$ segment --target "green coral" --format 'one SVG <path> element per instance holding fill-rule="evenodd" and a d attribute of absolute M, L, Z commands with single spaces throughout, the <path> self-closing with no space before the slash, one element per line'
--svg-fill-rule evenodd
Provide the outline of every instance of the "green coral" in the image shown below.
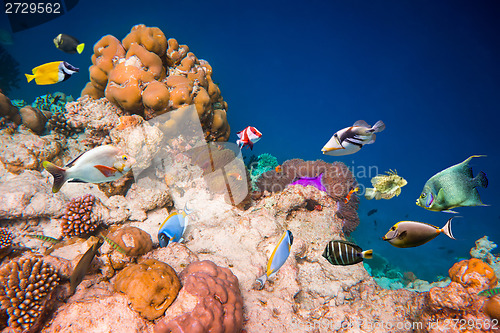
<path fill-rule="evenodd" d="M 247 166 L 249 168 L 251 177 L 252 187 L 253 190 L 258 190 L 256 183 L 257 181 L 263 173 L 275 169 L 279 164 L 277 158 L 268 153 L 264 153 L 259 155 L 256 159 L 253 159 L 251 163 Z"/>

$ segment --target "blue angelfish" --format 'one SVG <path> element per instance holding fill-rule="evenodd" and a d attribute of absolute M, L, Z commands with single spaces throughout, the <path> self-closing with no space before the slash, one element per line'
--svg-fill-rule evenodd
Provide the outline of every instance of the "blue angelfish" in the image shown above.
<path fill-rule="evenodd" d="M 187 202 L 182 212 L 176 211 L 171 213 L 160 226 L 158 233 L 158 237 L 159 243 L 161 247 L 165 247 L 172 242 L 182 242 L 182 237 L 188 224 L 188 215 L 192 212 L 187 207 Z"/>
<path fill-rule="evenodd" d="M 260 289 L 262 289 L 265 283 L 269 278 L 273 277 L 285 262 L 287 259 L 290 253 L 291 246 L 293 242 L 293 236 L 290 230 L 286 230 L 280 239 L 276 247 L 272 253 L 267 265 L 267 269 L 265 274 L 257 279 L 260 284 Z"/>

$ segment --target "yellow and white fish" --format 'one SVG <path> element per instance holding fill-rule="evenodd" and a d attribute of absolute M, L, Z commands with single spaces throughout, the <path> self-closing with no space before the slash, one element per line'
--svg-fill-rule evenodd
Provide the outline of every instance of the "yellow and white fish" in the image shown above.
<path fill-rule="evenodd" d="M 132 166 L 135 162 L 135 159 L 125 154 L 119 149 L 110 145 L 105 145 L 93 149 L 82 154 L 66 165 L 67 169 L 59 167 L 45 160 L 42 165 L 45 169 L 53 175 L 54 181 L 52 190 L 54 193 L 58 192 L 65 182 L 69 180 L 73 182 L 100 183 L 112 181 L 120 178 L 130 171 Z"/>
<path fill-rule="evenodd" d="M 262 289 L 265 283 L 269 278 L 273 277 L 285 262 L 288 257 L 290 253 L 291 246 L 293 242 L 293 236 L 290 230 L 286 230 L 280 239 L 276 247 L 272 253 L 267 265 L 267 269 L 265 274 L 256 280 L 260 283 L 260 289 Z"/>
<path fill-rule="evenodd" d="M 364 120 L 358 120 L 350 127 L 345 128 L 335 133 L 322 149 L 323 154 L 334 156 L 339 156 L 352 154 L 358 151 L 366 144 L 371 144 L 375 142 L 376 137 L 376 133 L 383 131 L 385 128 L 385 124 L 380 120 L 372 126 L 368 125 Z"/>
<path fill-rule="evenodd" d="M 48 63 L 35 67 L 32 71 L 33 74 L 25 74 L 28 82 L 31 82 L 34 78 L 37 85 L 46 85 L 53 84 L 64 81 L 70 78 L 74 73 L 79 72 L 79 69 L 64 61 L 57 61 Z"/>
<path fill-rule="evenodd" d="M 443 233 L 453 240 L 454 238 L 451 229 L 451 222 L 453 218 L 450 218 L 442 229 L 426 223 L 414 221 L 401 221 L 395 224 L 386 234 L 382 239 L 389 242 L 393 246 L 401 248 L 415 247 L 426 243 L 438 236 L 441 233 Z"/>

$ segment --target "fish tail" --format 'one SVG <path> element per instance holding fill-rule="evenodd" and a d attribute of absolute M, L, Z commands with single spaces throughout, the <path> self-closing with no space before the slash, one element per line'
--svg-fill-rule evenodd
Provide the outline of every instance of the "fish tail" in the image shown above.
<path fill-rule="evenodd" d="M 52 190 L 53 193 L 57 193 L 66 181 L 67 179 L 66 174 L 66 170 L 57 166 L 51 162 L 45 161 L 41 165 L 50 173 L 51 173 L 54 179 Z"/>
<path fill-rule="evenodd" d="M 260 288 L 257 289 L 261 290 L 264 286 L 264 285 L 267 280 L 268 279 L 267 274 L 265 274 L 263 275 L 257 279 L 255 280 L 260 283 Z"/>
<path fill-rule="evenodd" d="M 452 233 L 451 226 L 451 222 L 454 217 L 453 217 L 449 219 L 445 225 L 441 230 L 444 234 L 446 234 L 449 238 L 454 239 L 455 239 Z"/>
<path fill-rule="evenodd" d="M 35 75 L 29 74 L 25 74 L 26 78 L 27 78 L 27 82 L 31 82 L 35 77 Z"/>
<path fill-rule="evenodd" d="M 80 54 L 82 53 L 85 45 L 86 44 L 83 43 L 79 44 L 76 48 L 77 52 Z"/>
<path fill-rule="evenodd" d="M 363 251 L 362 253 L 362 257 L 366 259 L 372 259 L 373 257 L 373 250 L 371 249 L 369 250 Z"/>
<path fill-rule="evenodd" d="M 370 130 L 371 132 L 376 133 L 383 131 L 385 129 L 385 125 L 383 121 L 379 120 L 374 124 Z"/>
<path fill-rule="evenodd" d="M 238 139 L 236 142 L 236 144 L 239 146 L 240 150 L 243 146 L 243 142 L 242 141 Z"/>
<path fill-rule="evenodd" d="M 478 187 L 479 186 L 480 186 L 484 188 L 487 188 L 488 184 L 488 180 L 485 172 L 481 171 L 480 171 L 476 177 L 475 176 L 474 180 Z"/>

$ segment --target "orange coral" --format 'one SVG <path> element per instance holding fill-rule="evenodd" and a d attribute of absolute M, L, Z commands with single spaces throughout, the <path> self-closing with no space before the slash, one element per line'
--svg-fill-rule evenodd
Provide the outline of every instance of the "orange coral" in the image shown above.
<path fill-rule="evenodd" d="M 116 129 L 121 131 L 122 130 L 129 127 L 134 127 L 139 124 L 140 124 L 144 121 L 143 118 L 137 115 L 133 115 L 129 116 L 123 116 L 119 118 L 119 122 L 117 126 L 116 125 Z"/>
<path fill-rule="evenodd" d="M 143 24 L 140 24 L 133 27 L 128 35 L 123 39 L 122 43 L 124 47 L 128 50 L 133 44 L 137 44 L 142 46 L 149 51 L 155 53 L 160 56 L 164 55 L 166 51 L 167 47 L 167 40 L 163 32 L 159 28 L 155 27 L 147 27 Z"/>
<path fill-rule="evenodd" d="M 107 84 L 109 72 L 113 69 L 116 60 L 125 56 L 125 50 L 118 39 L 111 35 L 106 35 L 94 45 L 94 53 L 92 57 L 92 61 L 93 65 L 89 68 L 90 76 L 90 80 L 93 86 L 97 89 L 103 91 Z"/>
<path fill-rule="evenodd" d="M 139 228 L 130 226 L 126 226 L 117 230 L 112 234 L 107 236 L 117 244 L 125 251 L 128 256 L 135 256 L 142 255 L 152 250 L 152 241 L 150 235 L 146 232 Z"/>
<path fill-rule="evenodd" d="M 491 267 L 480 259 L 473 258 L 468 260 L 463 260 L 453 265 L 449 271 L 449 275 L 452 281 L 459 283 L 469 290 L 476 292 L 496 286 L 498 281 L 494 271 Z"/>

